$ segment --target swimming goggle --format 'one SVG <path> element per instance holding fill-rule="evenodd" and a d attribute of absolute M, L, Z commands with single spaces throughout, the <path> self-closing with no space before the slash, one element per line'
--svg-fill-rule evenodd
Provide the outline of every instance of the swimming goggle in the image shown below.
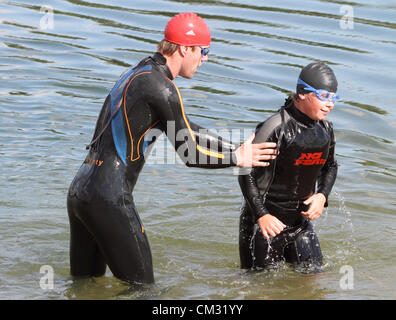
<path fill-rule="evenodd" d="M 335 93 L 334 93 L 332 97 L 331 94 L 329 91 L 323 89 L 319 89 L 319 90 L 312 87 L 305 82 L 299 78 L 297 84 L 297 85 L 300 84 L 306 86 L 304 89 L 305 90 L 315 92 L 316 97 L 322 101 L 326 101 L 330 99 L 333 103 L 340 99 L 339 95 Z"/>
<path fill-rule="evenodd" d="M 204 48 L 200 46 L 199 46 L 201 50 L 201 55 L 203 56 L 207 56 L 209 52 L 209 48 Z"/>

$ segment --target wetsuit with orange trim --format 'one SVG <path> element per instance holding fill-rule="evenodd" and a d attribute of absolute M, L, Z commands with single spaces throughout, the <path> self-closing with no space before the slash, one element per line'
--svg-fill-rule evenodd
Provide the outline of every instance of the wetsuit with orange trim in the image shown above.
<path fill-rule="evenodd" d="M 132 193 L 140 172 L 145 162 L 145 154 L 155 139 L 145 139 L 150 131 L 165 132 L 182 160 L 187 166 L 206 168 L 222 168 L 236 165 L 235 145 L 189 121 L 186 115 L 179 90 L 172 80 L 172 76 L 165 59 L 159 52 L 152 56 L 142 60 L 138 65 L 127 70 L 118 81 L 106 99 L 99 115 L 93 139 L 87 147 L 88 153 L 84 162 L 80 168 L 69 188 L 67 203 L 70 225 L 70 260 L 71 274 L 75 276 L 96 276 L 103 275 L 107 264 L 116 278 L 133 283 L 150 283 L 154 282 L 151 251 L 145 231 L 134 204 Z"/>
<path fill-rule="evenodd" d="M 256 268 L 264 268 L 285 260 L 297 266 L 304 272 L 309 272 L 319 270 L 322 263 L 322 254 L 318 240 L 310 222 L 301 215 L 301 211 L 307 211 L 308 207 L 303 202 L 316 191 L 322 193 L 326 198 L 326 203 L 337 176 L 337 163 L 335 157 L 335 139 L 331 122 L 324 120 L 316 121 L 311 119 L 294 106 L 292 99 L 287 99 L 284 106 L 276 114 L 257 126 L 254 144 L 264 141 L 277 142 L 280 153 L 275 160 L 271 161 L 270 166 L 263 168 L 253 168 L 249 174 L 239 176 L 239 183 L 245 199 L 241 210 L 239 243 L 241 267 L 245 269 Z M 284 223 L 286 227 L 281 233 L 269 240 L 265 239 L 257 223 L 258 218 L 270 213 Z"/>

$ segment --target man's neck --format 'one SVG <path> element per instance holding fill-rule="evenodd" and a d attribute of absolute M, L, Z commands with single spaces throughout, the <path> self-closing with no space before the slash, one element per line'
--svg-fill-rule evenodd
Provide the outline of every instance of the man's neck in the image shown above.
<path fill-rule="evenodd" d="M 161 53 L 165 58 L 166 59 L 166 63 L 172 75 L 173 79 L 174 79 L 178 76 L 180 71 L 181 65 L 182 60 L 180 58 L 177 53 L 175 53 L 172 55 L 166 55 L 162 53 Z"/>

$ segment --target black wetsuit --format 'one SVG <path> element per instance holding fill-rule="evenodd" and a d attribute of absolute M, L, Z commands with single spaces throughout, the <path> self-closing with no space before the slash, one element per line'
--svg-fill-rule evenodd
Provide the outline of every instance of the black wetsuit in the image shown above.
<path fill-rule="evenodd" d="M 179 90 L 172 81 L 172 76 L 165 59 L 159 52 L 152 57 L 145 58 L 135 67 L 129 69 L 123 74 L 106 99 L 99 115 L 94 135 L 86 158 L 69 188 L 67 203 L 70 225 L 70 256 L 71 274 L 77 276 L 97 276 L 105 273 L 106 263 L 117 278 L 133 283 L 149 283 L 154 282 L 151 252 L 144 228 L 135 207 L 132 192 L 145 161 L 145 154 L 149 145 L 155 141 L 155 137 L 145 139 L 150 131 L 165 132 L 181 158 L 187 166 L 207 168 L 222 168 L 236 165 L 235 145 L 230 143 L 190 122 L 185 114 L 182 100 Z"/>
<path fill-rule="evenodd" d="M 289 98 L 283 107 L 275 114 L 257 126 L 254 143 L 267 142 L 277 142 L 280 153 L 275 160 L 271 161 L 270 166 L 253 168 L 249 174 L 239 176 L 239 181 L 244 197 L 240 220 L 240 237 L 239 241 L 241 268 L 263 268 L 283 260 L 296 264 L 318 265 L 322 264 L 322 255 L 317 237 L 312 228 L 312 224 L 299 213 L 308 209 L 302 202 L 317 191 L 324 194 L 327 199 L 337 176 L 337 164 L 335 158 L 335 140 L 331 122 L 326 120 L 314 121 L 297 109 Z M 269 240 L 265 239 L 256 222 L 259 218 L 268 213 L 278 218 L 287 226 L 280 234 Z"/>

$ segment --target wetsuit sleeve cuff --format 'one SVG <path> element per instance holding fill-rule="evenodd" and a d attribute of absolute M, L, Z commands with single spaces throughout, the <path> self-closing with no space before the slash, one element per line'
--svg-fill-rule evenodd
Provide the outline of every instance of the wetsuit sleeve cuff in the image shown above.
<path fill-rule="evenodd" d="M 320 193 L 324 195 L 325 197 L 326 202 L 325 200 L 325 202 L 324 207 L 328 207 L 328 198 L 329 194 L 323 191 L 319 190 L 318 189 L 317 193 Z"/>
<path fill-rule="evenodd" d="M 253 201 L 256 205 L 255 206 L 256 209 L 254 213 L 254 217 L 256 221 L 262 217 L 263 216 L 269 213 L 265 206 L 264 207 L 263 201 L 261 197 L 254 197 Z"/>
<path fill-rule="evenodd" d="M 261 210 L 260 212 L 256 212 L 255 217 L 256 222 L 262 217 L 270 213 L 266 210 Z"/>

